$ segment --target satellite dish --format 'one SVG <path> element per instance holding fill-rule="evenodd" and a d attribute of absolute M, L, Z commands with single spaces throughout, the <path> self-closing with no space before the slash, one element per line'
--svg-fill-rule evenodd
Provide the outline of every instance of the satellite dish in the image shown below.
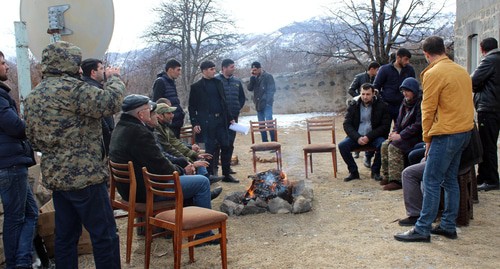
<path fill-rule="evenodd" d="M 82 49 L 83 59 L 88 58 L 102 58 L 108 47 L 112 36 L 114 25 L 114 10 L 112 0 L 21 0 L 20 5 L 20 17 L 22 21 L 26 22 L 30 50 L 37 59 L 41 61 L 41 55 L 42 51 L 47 45 L 51 43 L 51 34 L 47 33 L 49 28 L 54 30 L 60 34 L 60 40 L 66 41 L 74 44 Z"/>

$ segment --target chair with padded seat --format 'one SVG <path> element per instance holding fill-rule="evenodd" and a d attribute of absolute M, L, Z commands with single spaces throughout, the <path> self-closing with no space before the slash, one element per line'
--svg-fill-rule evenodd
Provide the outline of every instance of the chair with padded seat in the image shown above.
<path fill-rule="evenodd" d="M 335 128 L 335 124 L 334 119 L 307 119 L 306 122 L 307 130 L 307 134 L 308 144 L 303 147 L 305 167 L 305 175 L 308 179 L 308 161 L 310 164 L 310 168 L 312 174 L 313 172 L 313 164 L 312 157 L 313 153 L 331 153 L 332 157 L 333 169 L 335 179 L 337 176 L 337 160 L 336 149 Z M 325 143 L 312 143 L 312 132 L 327 132 L 331 133 L 331 142 Z"/>
<path fill-rule="evenodd" d="M 116 216 L 116 218 L 128 217 L 127 228 L 126 257 L 126 263 L 129 264 L 131 259 L 131 251 L 133 235 L 133 228 L 138 227 L 145 226 L 147 222 L 143 221 L 136 222 L 136 218 L 145 217 L 146 207 L 146 203 L 136 203 L 136 194 L 137 184 L 132 160 L 123 164 L 113 162 L 109 159 L 108 164 L 110 175 L 110 199 L 113 209 L 120 209 L 126 211 L 128 214 Z M 116 190 L 117 183 L 125 184 L 129 184 L 129 197 L 128 201 L 116 196 L 117 188 Z M 167 201 L 163 202 L 157 202 L 154 206 L 154 212 L 159 212 L 174 208 L 176 204 L 172 201 Z"/>
<path fill-rule="evenodd" d="M 276 155 L 277 170 L 281 170 L 282 168 L 281 144 L 278 142 L 277 119 L 261 121 L 250 121 L 250 128 L 252 143 L 251 147 L 254 172 L 257 173 L 256 165 L 257 161 L 257 157 L 256 152 L 273 151 Z M 256 143 L 255 134 L 262 132 L 273 132 L 276 141 Z"/>
<path fill-rule="evenodd" d="M 180 269 L 182 249 L 189 248 L 189 261 L 194 263 L 194 247 L 215 240 L 219 240 L 222 268 L 227 269 L 226 226 L 227 214 L 210 209 L 194 206 L 190 206 L 184 207 L 183 200 L 183 194 L 178 171 L 171 175 L 160 175 L 149 173 L 144 166 L 142 170 L 146 187 L 147 200 L 146 205 L 146 231 L 145 254 L 145 269 L 149 268 L 150 262 L 152 238 L 163 235 L 165 232 L 153 234 L 154 227 L 165 229 L 173 233 L 174 268 Z M 155 214 L 153 207 L 153 203 L 155 196 L 161 197 L 175 201 L 175 209 L 162 212 Z M 195 235 L 206 232 L 218 229 L 218 233 L 202 238 L 195 238 Z M 182 240 L 187 237 L 187 242 Z"/>
<path fill-rule="evenodd" d="M 179 138 L 183 141 L 184 141 L 190 145 L 195 144 L 196 139 L 195 134 L 193 130 L 193 126 L 191 125 L 181 126 L 180 134 Z"/>

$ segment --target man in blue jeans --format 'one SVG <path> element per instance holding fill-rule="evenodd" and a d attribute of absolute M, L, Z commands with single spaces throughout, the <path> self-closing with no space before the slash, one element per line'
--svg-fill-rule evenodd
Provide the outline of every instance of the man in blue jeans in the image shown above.
<path fill-rule="evenodd" d="M 423 178 L 424 191 L 421 214 L 414 227 L 406 232 L 394 235 L 396 240 L 406 242 L 430 242 L 430 234 L 442 235 L 450 239 L 457 239 L 456 226 L 456 219 L 458 215 L 460 194 L 457 178 L 462 152 L 468 144 L 474 124 L 473 120 L 474 114 L 474 108 L 471 96 L 472 90 L 472 82 L 466 70 L 451 60 L 446 56 L 443 38 L 432 36 L 425 39 L 422 46 L 425 58 L 429 62 L 429 66 L 420 74 L 423 87 L 423 99 L 421 104 L 423 139 L 426 144 L 426 163 Z M 444 209 L 440 224 L 432 229 L 432 224 L 437 215 L 440 202 L 441 187 L 444 187 Z"/>
<path fill-rule="evenodd" d="M 377 148 L 373 165 L 371 167 L 371 177 L 377 181 L 381 180 L 380 172 L 381 166 L 381 159 L 380 150 L 382 143 L 386 140 L 390 130 L 391 118 L 385 103 L 377 99 L 373 85 L 369 83 L 366 83 L 361 86 L 360 98 L 357 100 L 352 100 L 349 104 L 343 125 L 345 131 L 347 136 L 344 140 L 339 143 L 338 147 L 341 155 L 348 167 L 349 173 L 348 177 L 344 178 L 346 182 L 360 178 L 357 166 L 351 154 L 351 151 L 362 146 L 369 146 Z"/>
<path fill-rule="evenodd" d="M 9 68 L 3 53 L 0 50 L 0 148 L 0 193 L 4 211 L 3 234 L 3 246 L 5 258 L 6 268 L 31 268 L 32 262 L 32 244 L 38 216 L 38 209 L 28 182 L 28 166 L 33 165 L 34 161 L 31 148 L 26 140 L 25 128 L 26 128 L 25 122 L 19 117 L 16 104 L 9 94 L 11 90 L 3 81 L 7 81 L 7 75 Z"/>
<path fill-rule="evenodd" d="M 273 109 L 274 95 L 276 91 L 275 81 L 272 75 L 263 70 L 259 62 L 253 62 L 251 65 L 251 74 L 250 81 L 248 85 L 248 90 L 254 92 L 253 99 L 258 118 L 258 122 L 259 121 L 273 120 Z M 268 142 L 267 132 L 261 132 L 262 142 Z M 270 137 L 271 141 L 276 141 L 274 134 L 274 132 L 270 132 Z"/>
<path fill-rule="evenodd" d="M 53 191 L 52 195 L 55 209 L 55 259 L 57 268 L 78 268 L 78 243 L 83 225 L 89 233 L 92 243 L 95 269 L 112 269 L 121 267 L 118 235 L 106 183 L 109 178 L 103 156 L 101 119 L 119 111 L 126 85 L 120 80 L 120 69 L 110 68 L 106 70 L 107 81 L 103 84 L 103 89 L 91 85 L 79 79 L 79 73 L 82 54 L 81 49 L 68 42 L 60 41 L 48 45 L 42 52 L 42 67 L 43 79 L 30 93 L 26 98 L 25 111 L 27 126 L 27 135 L 36 149 L 42 153 L 41 162 L 42 182 L 45 187 Z"/>

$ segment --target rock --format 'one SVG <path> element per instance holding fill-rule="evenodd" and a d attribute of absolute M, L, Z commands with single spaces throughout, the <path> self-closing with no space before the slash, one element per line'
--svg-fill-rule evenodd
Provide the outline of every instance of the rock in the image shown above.
<path fill-rule="evenodd" d="M 277 197 L 278 198 L 271 199 L 268 203 L 269 211 L 274 214 L 279 213 L 290 213 L 292 210 L 292 206 L 285 200 L 281 198 Z"/>
<path fill-rule="evenodd" d="M 296 214 L 307 212 L 311 210 L 312 208 L 312 203 L 311 199 L 308 199 L 303 196 L 298 196 L 293 204 L 293 208 L 292 211 L 295 215 Z"/>

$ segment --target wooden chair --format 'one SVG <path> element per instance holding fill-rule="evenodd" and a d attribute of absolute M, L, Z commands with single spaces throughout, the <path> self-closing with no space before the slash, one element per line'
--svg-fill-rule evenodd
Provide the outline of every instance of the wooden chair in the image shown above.
<path fill-rule="evenodd" d="M 181 127 L 180 135 L 179 139 L 183 140 L 192 145 L 193 144 L 195 144 L 195 134 L 193 130 L 193 126 L 189 125 Z"/>
<path fill-rule="evenodd" d="M 182 249 L 189 248 L 189 261 L 194 263 L 194 246 L 218 239 L 220 242 L 220 247 L 222 264 L 222 268 L 227 269 L 226 222 L 228 215 L 224 213 L 210 209 L 193 206 L 183 207 L 183 195 L 178 172 L 176 172 L 172 175 L 158 175 L 150 173 L 143 167 L 143 172 L 147 195 L 146 228 L 145 259 L 145 268 L 148 269 L 150 264 L 151 243 L 153 238 L 164 233 L 153 234 L 154 227 L 166 229 L 173 232 L 174 268 L 180 269 Z M 175 200 L 175 209 L 155 214 L 153 207 L 153 200 L 154 196 L 158 196 Z M 216 229 L 218 233 L 204 238 L 196 239 L 194 235 L 210 231 Z M 188 241 L 183 244 L 183 238 L 187 237 Z"/>
<path fill-rule="evenodd" d="M 136 203 L 136 194 L 137 184 L 132 160 L 125 164 L 116 163 L 109 160 L 108 163 L 110 174 L 110 196 L 111 204 L 114 209 L 121 209 L 127 212 L 127 214 L 118 216 L 115 218 L 128 217 L 127 230 L 126 257 L 126 264 L 130 263 L 131 257 L 131 251 L 133 235 L 133 228 L 147 225 L 145 221 L 135 223 L 136 218 L 145 216 L 146 208 L 146 203 Z M 129 198 L 127 202 L 121 198 L 118 199 L 116 193 L 116 183 L 129 184 Z M 167 201 L 163 202 L 159 202 L 154 204 L 154 211 L 158 213 L 165 210 L 171 209 L 175 207 L 175 203 L 171 201 Z"/>
<path fill-rule="evenodd" d="M 252 151 L 254 172 L 257 173 L 256 169 L 257 157 L 256 152 L 263 151 L 274 151 L 276 155 L 277 169 L 280 170 L 282 169 L 281 145 L 278 141 L 277 122 L 276 118 L 272 120 L 262 121 L 250 121 L 250 129 L 252 142 L 252 146 L 250 147 Z M 255 133 L 259 133 L 264 131 L 267 132 L 274 132 L 274 136 L 277 141 L 269 142 L 255 143 Z"/>
<path fill-rule="evenodd" d="M 312 157 L 313 153 L 331 153 L 332 157 L 334 176 L 336 179 L 337 175 L 337 164 L 336 149 L 335 128 L 335 124 L 334 119 L 306 119 L 308 145 L 304 146 L 303 149 L 304 153 L 305 171 L 306 178 L 308 178 L 308 160 L 309 158 L 311 173 L 313 173 L 313 164 Z M 320 131 L 326 131 L 331 132 L 331 143 L 312 143 L 311 134 L 313 132 L 317 132 Z"/>

